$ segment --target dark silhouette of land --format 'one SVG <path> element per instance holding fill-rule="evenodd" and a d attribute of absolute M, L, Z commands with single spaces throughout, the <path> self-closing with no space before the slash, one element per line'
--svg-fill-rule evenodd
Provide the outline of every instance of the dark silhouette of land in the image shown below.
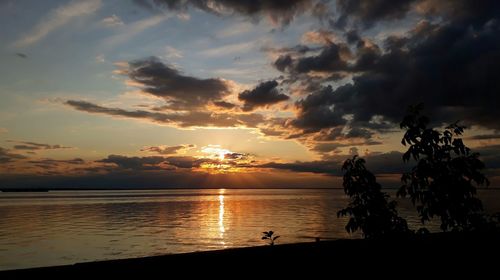
<path fill-rule="evenodd" d="M 4 189 L 0 189 L 0 192 L 49 192 L 49 189 L 41 188 L 2 188 Z"/>
<path fill-rule="evenodd" d="M 300 272 L 309 275 L 321 275 L 321 279 L 332 279 L 334 275 L 348 273 L 354 275 L 389 275 L 395 271 L 402 270 L 412 274 L 433 275 L 440 273 L 460 275 L 465 272 L 473 272 L 476 276 L 482 273 L 492 272 L 496 277 L 500 248 L 500 233 L 485 233 L 469 232 L 467 233 L 440 233 L 401 238 L 340 240 L 243 248 L 128 259 L 80 263 L 73 265 L 5 271 L 0 272 L 1 279 L 23 279 L 28 276 L 41 277 L 78 277 L 90 275 L 124 275 L 154 275 L 177 279 L 195 275 L 204 275 L 208 277 L 241 279 L 249 275 L 295 275 Z"/>

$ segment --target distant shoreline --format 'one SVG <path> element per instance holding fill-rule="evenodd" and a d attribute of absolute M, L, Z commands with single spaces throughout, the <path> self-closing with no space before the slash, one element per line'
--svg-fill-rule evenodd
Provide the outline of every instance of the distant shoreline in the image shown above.
<path fill-rule="evenodd" d="M 343 190 L 343 187 L 325 188 L 308 187 L 296 188 L 282 188 L 278 187 L 270 188 L 234 188 L 223 187 L 219 188 L 0 188 L 0 192 L 8 193 L 9 192 L 41 192 L 64 191 L 116 191 L 143 191 L 166 190 L 218 190 L 222 189 L 231 190 Z M 478 187 L 477 190 L 500 190 L 500 187 Z M 400 188 L 381 188 L 384 190 L 397 190 Z"/>

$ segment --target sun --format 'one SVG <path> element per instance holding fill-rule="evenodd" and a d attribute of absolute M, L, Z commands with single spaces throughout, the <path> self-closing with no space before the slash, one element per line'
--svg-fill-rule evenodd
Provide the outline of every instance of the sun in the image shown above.
<path fill-rule="evenodd" d="M 223 161 L 225 157 L 225 154 L 227 153 L 223 152 L 219 152 L 218 155 L 218 159 L 221 161 Z"/>
<path fill-rule="evenodd" d="M 225 159 L 225 155 L 231 153 L 231 151 L 227 149 L 223 149 L 220 145 L 210 145 L 203 147 L 201 150 L 202 153 L 207 154 L 208 157 L 211 158 L 216 159 L 220 161 L 222 161 Z"/>
<path fill-rule="evenodd" d="M 239 172 L 242 170 L 238 166 L 238 164 L 243 163 L 242 158 L 230 156 L 231 155 L 239 154 L 230 150 L 222 148 L 220 145 L 211 144 L 202 148 L 200 152 L 204 154 L 204 155 L 198 158 L 209 159 L 201 164 L 200 165 L 200 170 L 207 171 L 211 173 L 217 174 L 222 173 L 232 173 Z"/>

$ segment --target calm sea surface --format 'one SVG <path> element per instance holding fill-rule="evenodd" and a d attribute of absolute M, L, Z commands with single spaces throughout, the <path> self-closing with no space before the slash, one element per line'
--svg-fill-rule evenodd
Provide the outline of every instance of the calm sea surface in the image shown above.
<path fill-rule="evenodd" d="M 243 190 L 207 190 L 86 191 L 56 191 L 45 193 L 0 193 L 0 270 L 67 264 L 97 260 L 124 258 L 249 246 L 264 245 L 261 236 L 262 231 L 273 230 L 281 236 L 277 243 L 287 243 L 311 241 L 316 237 L 327 238 L 358 238 L 360 235 L 348 235 L 344 229 L 346 219 L 336 218 L 336 212 L 347 204 L 347 200 L 341 190 L 281 190 L 273 189 L 257 190 L 253 189 Z M 486 190 L 479 193 L 488 212 L 500 212 L 500 190 Z M 400 211 L 413 227 L 421 227 L 414 211 L 406 201 L 400 201 Z M 431 223 L 430 228 L 437 228 Z"/>

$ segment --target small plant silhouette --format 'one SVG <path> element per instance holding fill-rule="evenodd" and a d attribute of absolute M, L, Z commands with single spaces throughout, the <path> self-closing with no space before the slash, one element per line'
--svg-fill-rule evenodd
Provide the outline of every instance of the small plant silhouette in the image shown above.
<path fill-rule="evenodd" d="M 275 240 L 279 238 L 281 236 L 274 236 L 273 237 L 274 233 L 273 231 L 265 231 L 267 232 L 263 232 L 262 240 L 269 240 L 269 245 L 274 245 Z"/>

